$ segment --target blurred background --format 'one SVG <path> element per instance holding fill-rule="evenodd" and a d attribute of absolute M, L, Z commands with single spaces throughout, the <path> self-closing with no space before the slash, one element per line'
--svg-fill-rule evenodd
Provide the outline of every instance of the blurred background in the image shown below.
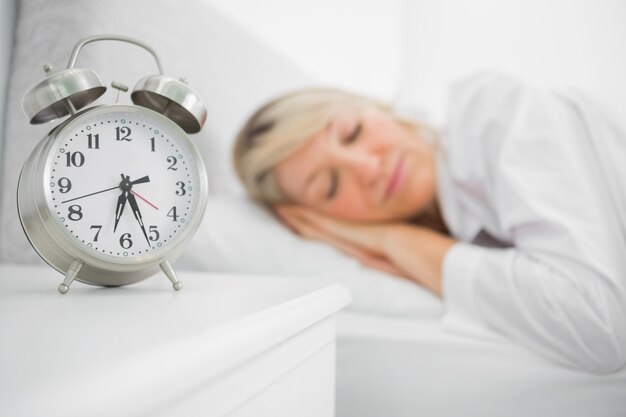
<path fill-rule="evenodd" d="M 608 98 L 626 97 L 626 53 L 626 2 L 619 0 L 343 0 L 290 1 L 286 0 L 268 0 L 261 2 L 250 0 L 203 0 L 222 12 L 322 83 L 353 89 L 408 107 L 439 124 L 444 118 L 447 87 L 452 81 L 480 69 L 500 70 L 548 87 L 573 87 L 590 91 Z"/>
<path fill-rule="evenodd" d="M 15 190 L 21 166 L 37 143 L 56 123 L 33 126 L 23 117 L 20 104 L 25 92 L 43 79 L 42 65 L 48 63 L 56 70 L 64 68 L 73 45 L 83 37 L 110 32 L 139 39 L 157 49 L 167 75 L 186 78 L 204 100 L 209 114 L 204 129 L 194 138 L 207 163 L 211 194 L 244 195 L 231 161 L 233 139 L 248 116 L 267 100 L 294 89 L 314 85 L 326 85 L 352 90 L 389 102 L 401 112 L 440 127 L 444 126 L 447 93 L 451 83 L 482 69 L 500 71 L 549 88 L 576 88 L 615 104 L 610 107 L 626 112 L 626 0 L 312 0 L 130 0 L 1 0 L 0 5 L 0 98 L 0 177 L 0 261 L 31 263 L 40 261 L 23 235 L 15 210 Z M 155 68 L 152 57 L 124 43 L 94 43 L 83 51 L 77 64 L 95 70 L 108 86 L 112 80 L 130 86 Z M 94 104 L 129 103 L 129 97 L 111 89 Z"/>

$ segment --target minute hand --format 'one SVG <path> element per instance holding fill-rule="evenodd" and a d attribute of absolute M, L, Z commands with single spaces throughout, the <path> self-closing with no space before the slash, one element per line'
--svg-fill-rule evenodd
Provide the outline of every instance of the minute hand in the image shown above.
<path fill-rule="evenodd" d="M 142 220 L 142 216 L 140 211 L 136 200 L 134 194 L 133 196 L 132 191 L 130 194 L 129 192 L 127 198 L 132 210 L 134 215 L 137 220 L 146 239 L 148 243 L 149 247 L 151 247 L 150 241 L 148 237 Z"/>
<path fill-rule="evenodd" d="M 66 200 L 61 202 L 62 204 L 65 203 L 80 199 L 86 197 L 109 191 L 120 188 L 117 185 L 116 186 L 95 192 L 87 194 L 81 196 Z"/>

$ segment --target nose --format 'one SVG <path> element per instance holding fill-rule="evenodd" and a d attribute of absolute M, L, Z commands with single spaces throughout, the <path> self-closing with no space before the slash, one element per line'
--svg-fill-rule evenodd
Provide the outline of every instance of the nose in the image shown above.
<path fill-rule="evenodd" d="M 375 153 L 362 150 L 357 150 L 353 149 L 346 149 L 336 150 L 335 159 L 338 167 L 352 174 L 358 181 L 364 185 L 371 185 L 380 177 L 382 164 L 381 160 L 381 156 Z"/>

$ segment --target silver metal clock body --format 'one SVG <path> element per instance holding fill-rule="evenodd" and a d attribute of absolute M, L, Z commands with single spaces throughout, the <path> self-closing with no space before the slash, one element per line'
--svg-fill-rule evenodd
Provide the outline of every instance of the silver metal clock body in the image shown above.
<path fill-rule="evenodd" d="M 87 109 L 75 114 L 48 134 L 33 151 L 22 169 L 17 189 L 19 218 L 30 243 L 46 262 L 60 272 L 85 283 L 106 286 L 116 286 L 130 284 L 151 276 L 161 268 L 168 275 L 169 262 L 177 256 L 198 228 L 206 206 L 208 187 L 205 167 L 198 149 L 182 129 L 168 118 L 150 109 L 134 105 L 107 105 Z M 62 284 L 59 290 L 66 293 L 68 285 Z M 124 205 L 120 204 L 125 194 Z"/>

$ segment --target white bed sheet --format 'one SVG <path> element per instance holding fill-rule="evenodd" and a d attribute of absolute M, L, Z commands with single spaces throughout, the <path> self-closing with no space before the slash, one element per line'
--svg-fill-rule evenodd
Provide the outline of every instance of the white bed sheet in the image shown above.
<path fill-rule="evenodd" d="M 438 318 L 395 318 L 353 313 L 340 313 L 338 319 L 337 417 L 410 416 L 448 417 L 455 416 L 513 416 L 626 417 L 626 368 L 614 374 L 606 376 L 588 374 L 560 367 L 495 335 L 489 339 L 479 339 L 452 334 L 444 330 Z"/>

